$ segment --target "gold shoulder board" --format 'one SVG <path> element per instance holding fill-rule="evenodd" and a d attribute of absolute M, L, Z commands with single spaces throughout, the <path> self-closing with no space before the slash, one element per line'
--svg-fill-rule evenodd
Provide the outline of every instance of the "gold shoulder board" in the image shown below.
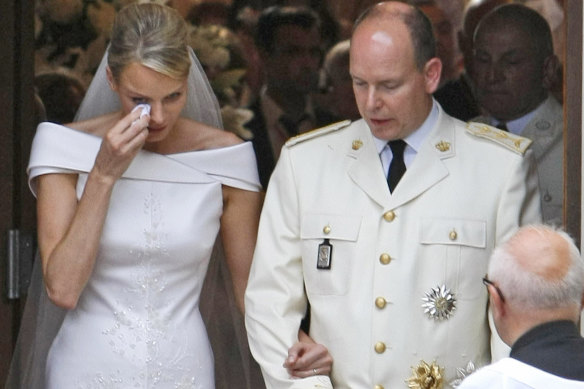
<path fill-rule="evenodd" d="M 530 139 L 490 126 L 486 124 L 475 122 L 467 122 L 466 131 L 475 136 L 490 140 L 507 148 L 521 155 L 523 155 L 532 142 Z"/>
<path fill-rule="evenodd" d="M 352 122 L 349 120 L 346 120 L 339 122 L 323 127 L 310 131 L 298 135 L 291 138 L 286 142 L 286 146 L 292 146 L 301 142 L 315 138 L 320 136 L 343 128 L 348 126 Z"/>

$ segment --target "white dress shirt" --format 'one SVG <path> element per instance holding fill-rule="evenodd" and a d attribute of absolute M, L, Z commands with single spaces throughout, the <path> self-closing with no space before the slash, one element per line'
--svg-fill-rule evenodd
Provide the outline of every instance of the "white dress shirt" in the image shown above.
<path fill-rule="evenodd" d="M 584 388 L 584 382 L 565 379 L 554 375 L 524 363 L 512 358 L 505 358 L 493 364 L 484 367 L 467 377 L 458 387 L 458 389 L 486 389 L 490 388 L 521 389 L 580 389 Z"/>
<path fill-rule="evenodd" d="M 404 139 L 407 145 L 404 151 L 404 162 L 407 168 L 411 165 L 418 151 L 426 138 L 438 121 L 439 111 L 436 101 L 434 100 L 430 113 L 422 125 L 410 135 Z M 390 164 L 393 156 L 387 140 L 376 138 L 374 136 L 374 141 L 377 148 L 386 177 L 388 173 Z"/>

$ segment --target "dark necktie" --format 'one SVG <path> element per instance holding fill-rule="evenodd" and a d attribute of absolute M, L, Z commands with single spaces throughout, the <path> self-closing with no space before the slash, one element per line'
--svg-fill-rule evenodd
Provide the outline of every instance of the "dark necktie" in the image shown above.
<path fill-rule="evenodd" d="M 497 128 L 508 132 L 508 130 L 507 126 L 505 122 L 501 122 L 496 125 Z"/>
<path fill-rule="evenodd" d="M 388 142 L 389 147 L 392 151 L 393 156 L 390 164 L 389 169 L 387 180 L 389 188 L 392 193 L 406 170 L 406 168 L 403 157 L 405 146 L 406 148 L 406 142 L 400 139 Z"/>

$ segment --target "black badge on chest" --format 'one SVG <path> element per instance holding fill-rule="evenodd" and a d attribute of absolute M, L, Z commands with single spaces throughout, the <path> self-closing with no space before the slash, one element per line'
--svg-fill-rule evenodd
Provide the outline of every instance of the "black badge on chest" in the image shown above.
<path fill-rule="evenodd" d="M 330 270 L 332 261 L 332 252 L 333 248 L 328 239 L 324 239 L 324 241 L 318 246 L 317 263 L 317 269 Z"/>

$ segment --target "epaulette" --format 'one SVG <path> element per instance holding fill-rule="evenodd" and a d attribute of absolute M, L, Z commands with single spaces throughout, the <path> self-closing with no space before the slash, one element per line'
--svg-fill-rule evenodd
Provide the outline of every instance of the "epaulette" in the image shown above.
<path fill-rule="evenodd" d="M 478 137 L 490 140 L 505 147 L 506 148 L 515 152 L 521 155 L 523 155 L 532 143 L 532 140 L 482 123 L 474 122 L 468 122 L 466 128 L 467 132 Z"/>
<path fill-rule="evenodd" d="M 310 131 L 298 135 L 291 138 L 286 142 L 286 146 L 292 146 L 307 140 L 315 138 L 320 136 L 343 128 L 348 126 L 352 122 L 349 120 L 346 120 L 339 122 L 323 127 Z"/>

